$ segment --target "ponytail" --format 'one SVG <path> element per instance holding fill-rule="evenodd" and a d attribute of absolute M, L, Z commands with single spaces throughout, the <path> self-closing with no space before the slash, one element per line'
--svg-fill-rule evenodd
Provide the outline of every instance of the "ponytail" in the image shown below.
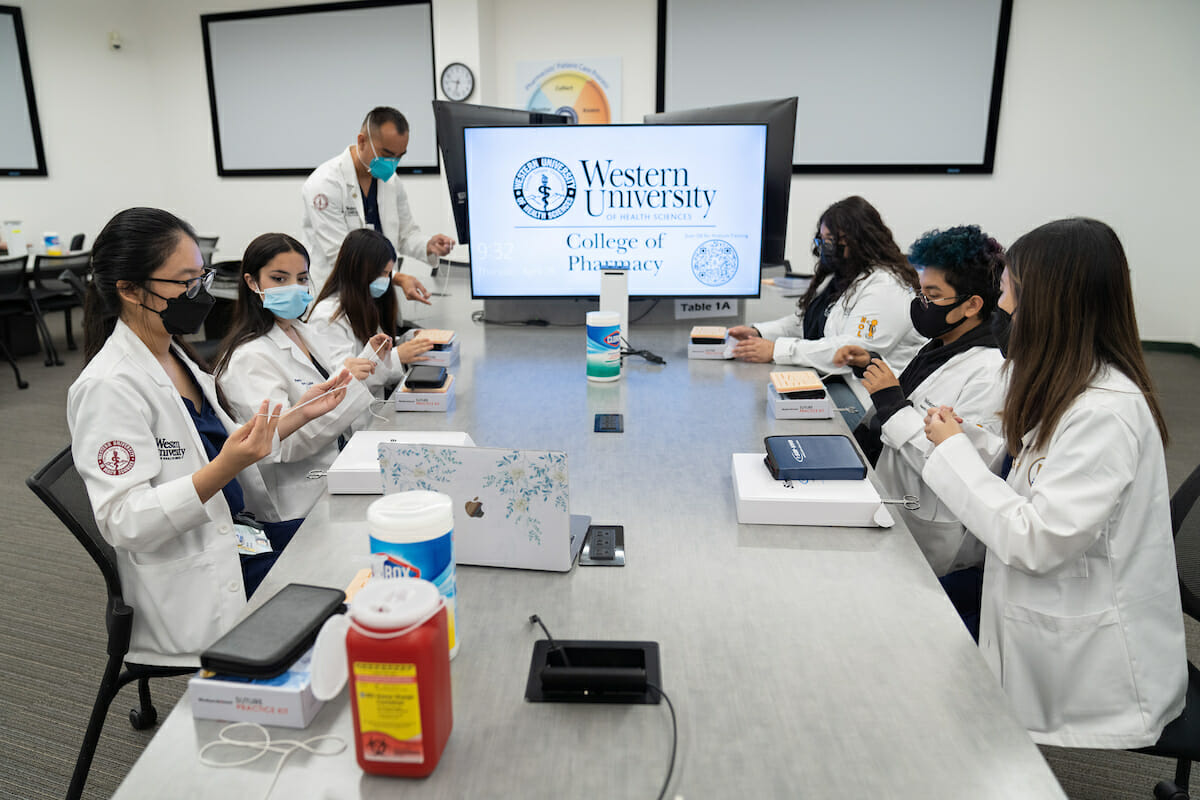
<path fill-rule="evenodd" d="M 111 335 L 119 317 L 119 307 L 115 310 L 109 308 L 99 288 L 97 279 L 93 276 L 87 287 L 84 302 L 84 349 L 85 363 L 90 362 L 100 350 Z"/>

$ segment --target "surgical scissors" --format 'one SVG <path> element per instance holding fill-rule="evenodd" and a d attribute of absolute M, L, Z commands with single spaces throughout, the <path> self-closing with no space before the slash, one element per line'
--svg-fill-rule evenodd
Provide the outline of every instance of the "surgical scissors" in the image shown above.
<path fill-rule="evenodd" d="M 907 510 L 917 510 L 921 507 L 920 502 L 918 497 L 914 495 L 905 495 L 899 499 L 881 498 L 881 503 L 888 504 L 902 505 Z"/>

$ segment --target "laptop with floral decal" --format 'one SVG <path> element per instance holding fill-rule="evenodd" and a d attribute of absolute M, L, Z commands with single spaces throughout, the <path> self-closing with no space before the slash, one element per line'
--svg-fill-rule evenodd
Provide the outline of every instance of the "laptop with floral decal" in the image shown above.
<path fill-rule="evenodd" d="M 441 491 L 453 500 L 455 562 L 461 564 L 559 571 L 569 571 L 583 544 L 591 517 L 570 514 L 567 457 L 565 452 L 440 445 L 380 443 L 379 454 L 384 494 L 413 490 Z"/>

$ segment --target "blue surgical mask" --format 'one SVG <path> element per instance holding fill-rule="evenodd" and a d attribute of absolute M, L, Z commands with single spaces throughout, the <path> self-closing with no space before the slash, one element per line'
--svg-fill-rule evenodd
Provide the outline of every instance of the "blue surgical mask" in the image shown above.
<path fill-rule="evenodd" d="M 388 290 L 391 284 L 391 278 L 388 276 L 382 276 L 372 281 L 369 285 L 369 291 L 372 297 L 377 299 L 383 296 Z"/>
<path fill-rule="evenodd" d="M 303 313 L 313 299 L 311 294 L 306 286 L 299 284 L 293 284 L 288 286 L 272 287 L 260 293 L 264 308 L 272 313 L 277 317 L 290 320 L 298 318 Z"/>
<path fill-rule="evenodd" d="M 400 159 L 399 157 L 393 158 L 385 158 L 381 157 L 376 154 L 369 163 L 369 172 L 372 177 L 386 182 L 395 175 Z M 374 155 L 376 152 L 368 130 L 368 140 Z"/>

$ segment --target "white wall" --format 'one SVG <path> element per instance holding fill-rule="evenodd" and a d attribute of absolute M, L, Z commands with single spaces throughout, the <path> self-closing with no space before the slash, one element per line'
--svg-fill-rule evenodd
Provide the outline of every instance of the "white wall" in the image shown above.
<path fill-rule="evenodd" d="M 878 206 L 904 248 L 927 228 L 975 222 L 1007 244 L 1022 233 L 1050 219 L 1081 213 L 1106 220 L 1119 232 L 1130 256 L 1143 338 L 1200 344 L 1200 285 L 1192 240 L 1194 188 L 1200 181 L 1200 4 L 1192 0 L 1015 0 L 995 169 L 993 176 L 798 177 L 793 180 L 788 250 L 794 264 L 805 264 L 815 219 L 828 204 L 849 194 L 862 194 Z M 201 230 L 222 235 L 218 257 L 237 258 L 249 239 L 266 230 L 298 231 L 300 178 L 238 179 L 216 177 L 198 17 L 205 13 L 294 4 L 297 0 L 38 0 L 22 4 L 50 177 L 0 180 L 0 218 L 22 218 L 28 231 L 87 232 L 91 238 L 115 210 L 135 204 L 157 204 L 174 210 Z M 656 0 L 434 0 L 436 68 L 456 59 L 472 66 L 478 78 L 473 102 L 504 105 L 515 103 L 515 63 L 526 59 L 619 56 L 622 60 L 623 120 L 635 121 L 654 109 Z M 437 175 L 403 178 L 419 221 L 427 232 L 454 232 L 443 180 Z M 127 43 L 119 54 L 107 49 L 107 31 L 118 28 Z M 331 69 L 346 69 L 354 54 L 331 58 Z M 320 108 L 315 104 L 296 111 L 296 125 Z M 907 46 L 938 46 L 935 31 L 927 42 Z M 347 130 L 347 145 L 356 131 L 356 120 Z M 931 97 L 930 103 L 953 102 L 953 98 Z"/>

